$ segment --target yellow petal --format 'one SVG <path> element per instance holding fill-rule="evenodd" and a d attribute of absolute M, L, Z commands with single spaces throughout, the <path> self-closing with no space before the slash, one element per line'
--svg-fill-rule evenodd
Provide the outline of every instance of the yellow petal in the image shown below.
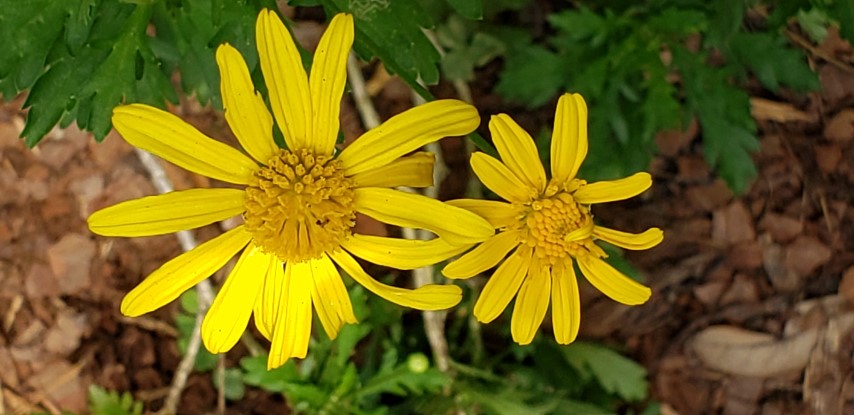
<path fill-rule="evenodd" d="M 511 323 L 511 333 L 514 341 L 521 345 L 530 344 L 538 330 L 543 320 L 549 305 L 551 286 L 551 278 L 548 266 L 540 263 L 532 265 L 528 275 L 521 287 L 515 302 Z"/>
<path fill-rule="evenodd" d="M 510 250 L 519 245 L 521 231 L 505 231 L 497 234 L 481 244 L 471 251 L 467 253 L 443 268 L 442 273 L 445 277 L 453 279 L 464 279 L 469 278 L 493 267 L 503 260 Z"/>
<path fill-rule="evenodd" d="M 489 279 L 475 305 L 474 314 L 479 322 L 488 323 L 498 317 L 517 293 L 527 273 L 532 261 L 532 249 L 522 246 L 507 258 L 498 268 Z"/>
<path fill-rule="evenodd" d="M 524 130 L 510 117 L 505 114 L 499 114 L 491 118 L 489 127 L 494 143 L 503 163 L 519 178 L 523 180 L 528 186 L 536 189 L 540 192 L 544 191 L 546 184 L 546 175 L 538 154 L 536 146 L 531 136 Z"/>
<path fill-rule="evenodd" d="M 623 200 L 628 199 L 637 195 L 648 189 L 652 183 L 651 176 L 645 172 L 640 172 L 626 178 L 610 181 L 604 181 L 588 184 L 581 187 L 572 195 L 580 204 L 592 204 Z"/>
<path fill-rule="evenodd" d="M 398 269 L 407 270 L 430 266 L 445 260 L 468 249 L 472 245 L 452 245 L 440 238 L 428 240 L 410 240 L 367 235 L 353 234 L 340 245 L 354 255 L 372 263 Z"/>
<path fill-rule="evenodd" d="M 657 245 L 663 241 L 663 231 L 658 228 L 651 228 L 639 234 L 633 234 L 599 226 L 595 226 L 593 230 L 593 236 L 609 243 L 625 249 L 634 250 L 642 250 L 649 249 Z"/>
<path fill-rule="evenodd" d="M 383 166 L 361 172 L 352 176 L 356 187 L 392 187 L 405 186 L 419 188 L 433 186 L 433 168 L 435 160 L 435 154 L 428 152 L 418 152 L 408 156 L 402 157 Z"/>
<path fill-rule="evenodd" d="M 587 122 L 588 112 L 586 104 L 582 96 L 578 94 L 564 94 L 559 100 L 556 112 L 554 127 L 551 144 L 551 165 L 552 179 L 560 183 L 565 183 L 575 177 L 587 154 L 588 148 L 588 141 Z"/>
<path fill-rule="evenodd" d="M 313 275 L 312 300 L 324 330 L 331 339 L 335 339 L 344 323 L 354 324 L 357 322 L 348 293 L 339 273 L 332 261 L 324 254 L 318 259 L 311 260 L 307 262 L 312 270 Z"/>
<path fill-rule="evenodd" d="M 306 356 L 311 332 L 312 310 L 311 293 L 313 282 L 310 274 L 305 273 L 308 267 L 288 262 L 286 266 L 285 279 L 283 286 L 284 303 L 279 305 L 279 309 L 274 327 L 270 353 L 268 357 L 268 370 L 279 367 L 292 357 L 304 358 Z M 300 264 L 308 264 L 304 262 Z"/>
<path fill-rule="evenodd" d="M 459 245 L 473 244 L 487 239 L 494 233 L 494 229 L 487 221 L 473 213 L 423 196 L 385 188 L 355 188 L 355 206 L 357 211 L 385 223 L 397 226 L 430 230 L 450 244 Z"/>
<path fill-rule="evenodd" d="M 480 152 L 472 154 L 470 162 L 473 170 L 483 184 L 499 196 L 507 201 L 523 203 L 531 201 L 535 197 L 537 193 L 535 189 L 526 185 L 506 166 L 498 160 L 490 156 Z"/>
<path fill-rule="evenodd" d="M 254 306 L 254 320 L 256 327 L 263 336 L 271 341 L 279 307 L 283 300 L 285 276 L 284 264 L 274 255 L 268 255 L 268 266 L 261 291 L 257 297 Z"/>
<path fill-rule="evenodd" d="M 505 228 L 518 222 L 519 211 L 509 203 L 498 201 L 474 199 L 458 199 L 445 202 L 447 204 L 468 210 L 484 218 L 495 228 Z"/>
<path fill-rule="evenodd" d="M 586 255 L 576 258 L 582 272 L 589 282 L 597 289 L 612 299 L 623 304 L 630 305 L 636 305 L 641 304 L 647 301 L 651 295 L 651 290 L 621 273 L 601 259 L 590 255 Z"/>
<path fill-rule="evenodd" d="M 229 351 L 239 339 L 246 328 L 262 285 L 270 264 L 269 255 L 265 254 L 253 244 L 249 244 L 230 273 L 205 316 L 201 329 L 202 338 L 207 349 L 213 354 Z"/>
<path fill-rule="evenodd" d="M 351 255 L 340 249 L 329 254 L 332 259 L 349 275 L 358 283 L 373 293 L 386 300 L 401 306 L 422 310 L 443 310 L 458 304 L 462 297 L 462 290 L 457 285 L 430 284 L 411 290 L 385 285 L 375 280 L 367 274 Z"/>
<path fill-rule="evenodd" d="M 241 249 L 249 243 L 251 235 L 245 231 L 243 226 L 239 226 L 198 246 L 194 249 L 182 254 L 166 263 L 146 277 L 143 281 L 124 297 L 121 306 L 121 311 L 124 315 L 135 317 L 157 309 L 172 301 L 185 291 L 211 275 L 222 266 Z"/>
<path fill-rule="evenodd" d="M 166 234 L 182 230 L 197 228 L 241 214 L 244 210 L 244 190 L 219 188 L 217 189 L 192 189 L 145 197 L 127 201 L 102 209 L 91 214 L 87 220 L 89 229 L 97 235 L 134 237 Z"/>
<path fill-rule="evenodd" d="M 341 152 L 339 158 L 349 176 L 382 166 L 429 143 L 436 141 L 444 137 L 465 135 L 475 130 L 480 122 L 480 118 L 476 109 L 470 105 L 458 100 L 437 100 L 410 109 L 389 119 L 377 127 L 364 134 Z"/>
<path fill-rule="evenodd" d="M 580 318 L 581 310 L 578 284 L 574 269 L 570 260 L 565 264 L 558 264 L 552 267 L 552 321 L 555 339 L 560 344 L 570 344 L 576 339 L 580 326 Z"/>
<path fill-rule="evenodd" d="M 256 25 L 256 42 L 259 55 L 259 61 L 268 91 L 272 110 L 277 123 L 283 134 L 288 148 L 294 150 L 308 147 L 311 130 L 312 112 L 311 107 L 312 103 L 307 76 L 297 48 L 288 30 L 274 11 L 265 9 L 259 14 Z"/>
<path fill-rule="evenodd" d="M 348 55 L 353 42 L 354 34 L 353 19 L 352 15 L 340 13 L 334 16 L 328 27 L 320 40 L 314 55 L 309 82 L 312 101 L 313 124 L 313 134 L 308 138 L 317 154 L 333 154 L 339 129 L 339 117 L 341 100 L 346 80 L 346 64 Z"/>
<path fill-rule="evenodd" d="M 115 128 L 127 142 L 136 147 L 145 150 L 185 169 L 204 176 L 236 184 L 247 184 L 252 173 L 259 168 L 254 161 L 236 149 L 206 136 L 173 114 L 140 103 L 116 107 L 113 111 L 112 122 Z"/>
<path fill-rule="evenodd" d="M 226 43 L 217 48 L 216 59 L 219 67 L 221 80 L 220 85 L 225 117 L 233 132 L 243 148 L 258 162 L 265 164 L 277 153 L 278 148 L 274 141 L 272 132 L 273 120 L 260 94 L 256 92 L 247 66 L 242 56 L 234 47 Z"/>

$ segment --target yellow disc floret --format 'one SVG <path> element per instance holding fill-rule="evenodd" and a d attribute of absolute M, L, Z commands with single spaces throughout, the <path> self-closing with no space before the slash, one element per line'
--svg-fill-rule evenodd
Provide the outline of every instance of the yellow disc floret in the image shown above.
<path fill-rule="evenodd" d="M 265 252 L 275 255 L 282 261 L 299 262 L 320 257 L 322 253 L 335 250 L 350 234 L 355 222 L 353 181 L 344 176 L 344 171 L 339 162 L 326 155 L 315 155 L 311 150 L 301 149 L 295 151 L 281 150 L 262 168 L 257 171 L 246 188 L 245 209 L 245 227 L 252 234 L 255 243 Z"/>
<path fill-rule="evenodd" d="M 568 256 L 578 256 L 592 253 L 598 256 L 604 256 L 604 252 L 593 243 L 592 234 L 594 225 L 589 206 L 580 204 L 573 198 L 572 193 L 580 186 L 587 184 L 579 180 L 574 180 L 570 188 L 555 186 L 551 184 L 547 187 L 546 192 L 534 200 L 521 206 L 519 228 L 525 230 L 523 233 L 524 243 L 534 249 L 534 255 L 552 265 L 556 264 Z"/>

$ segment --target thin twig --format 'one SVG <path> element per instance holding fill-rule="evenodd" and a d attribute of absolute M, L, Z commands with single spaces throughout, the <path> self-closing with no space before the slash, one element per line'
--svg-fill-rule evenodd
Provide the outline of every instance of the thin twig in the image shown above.
<path fill-rule="evenodd" d="M 217 408 L 216 415 L 224 415 L 226 410 L 225 401 L 225 354 L 218 354 L 218 360 L 214 375 L 214 380 L 217 391 Z"/>
<path fill-rule="evenodd" d="M 836 58 L 832 55 L 824 51 L 820 48 L 812 44 L 812 42 L 791 30 L 785 28 L 784 34 L 794 43 L 814 55 L 839 68 L 848 73 L 854 73 L 854 67 Z"/>
<path fill-rule="evenodd" d="M 212 289 L 210 281 L 205 279 L 196 286 L 198 297 L 198 307 L 194 325 L 186 352 L 178 366 L 163 407 L 160 412 L 164 414 L 175 414 L 179 403 L 181 394 L 186 385 L 187 380 L 193 368 L 201 343 L 201 335 L 200 330 L 203 318 L 213 298 Z M 165 171 L 156 158 L 145 150 L 135 149 L 136 154 L 149 174 L 150 179 L 158 193 L 162 194 L 172 192 L 174 188 L 166 175 Z M 196 247 L 197 243 L 192 233 L 185 230 L 177 232 L 176 236 L 183 251 L 190 251 Z"/>
<path fill-rule="evenodd" d="M 245 331 L 241 337 L 241 342 L 247 349 L 250 355 L 254 357 L 264 354 L 264 349 L 256 339 L 252 335 L 249 331 Z"/>
<path fill-rule="evenodd" d="M 364 78 L 358 64 L 357 58 L 354 52 L 351 52 L 348 57 L 347 66 L 348 77 L 354 101 L 358 111 L 366 129 L 369 130 L 379 126 L 381 122 L 380 118 L 371 100 L 370 96 L 367 92 Z"/>
<path fill-rule="evenodd" d="M 380 119 L 365 88 L 365 81 L 354 53 L 348 57 L 348 76 L 355 104 L 366 129 L 376 128 L 380 123 Z M 448 346 L 444 334 L 445 311 L 423 311 L 425 330 L 437 367 L 444 372 L 449 369 L 449 361 Z M 433 267 L 423 267 L 412 271 L 416 288 L 434 282 Z M 434 183 L 438 184 L 447 172 L 441 158 L 441 152 L 437 143 L 432 143 L 427 148 L 437 156 L 436 168 L 434 168 Z M 424 231 L 419 231 L 409 228 L 403 228 L 402 233 L 405 239 L 420 239 L 424 240 L 432 238 L 431 233 Z M 424 191 L 427 196 L 435 198 L 437 194 L 437 187 L 433 186 Z M 412 192 L 416 190 L 406 188 L 401 190 Z M 414 98 L 416 105 L 424 101 L 418 102 L 419 98 Z M 417 93 L 412 96 L 417 97 Z"/>
<path fill-rule="evenodd" d="M 426 334 L 438 369 L 443 372 L 447 372 L 450 368 L 450 359 L 447 340 L 445 334 L 445 322 L 448 311 L 442 310 L 435 311 L 423 311 L 422 315 Z M 433 174 L 433 185 L 423 190 L 424 195 L 434 199 L 438 199 L 439 186 L 449 172 L 442 156 L 440 145 L 436 142 L 427 144 L 426 149 L 434 154 L 436 158 Z M 416 288 L 426 285 L 435 283 L 434 269 L 432 265 L 412 270 Z M 425 230 L 417 230 L 414 236 L 407 236 L 408 239 L 428 240 L 433 238 L 432 234 Z M 413 93 L 413 104 L 418 105 L 423 104 L 423 98 Z"/>

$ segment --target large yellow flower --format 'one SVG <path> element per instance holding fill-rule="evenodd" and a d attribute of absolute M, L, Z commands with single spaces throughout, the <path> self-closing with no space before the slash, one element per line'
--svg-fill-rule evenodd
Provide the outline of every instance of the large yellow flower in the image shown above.
<path fill-rule="evenodd" d="M 311 332 L 312 304 L 326 333 L 333 339 L 343 324 L 357 322 L 337 265 L 366 289 L 395 304 L 426 310 L 443 309 L 458 304 L 462 291 L 454 285 L 430 285 L 411 290 L 384 285 L 367 275 L 352 255 L 386 266 L 411 269 L 439 262 L 463 251 L 462 246 L 485 240 L 495 232 L 489 224 L 474 213 L 421 196 L 390 189 L 396 186 L 422 187 L 432 185 L 433 154 L 427 153 L 406 154 L 442 137 L 468 134 L 480 123 L 476 109 L 456 100 L 435 101 L 406 111 L 360 137 L 347 148 L 336 155 L 340 101 L 345 85 L 346 61 L 354 36 L 352 15 L 336 15 L 320 41 L 309 76 L 305 73 L 300 56 L 288 31 L 274 12 L 263 10 L 257 19 L 256 32 L 261 69 L 268 88 L 272 117 L 262 97 L 254 89 L 247 65 L 238 51 L 226 43 L 216 50 L 226 120 L 247 154 L 205 136 L 174 115 L 148 106 L 134 104 L 115 108 L 112 120 L 116 129 L 131 144 L 193 172 L 243 188 L 192 189 L 127 201 L 94 213 L 87 219 L 92 232 L 108 236 L 143 236 L 163 234 L 202 226 L 242 214 L 245 223 L 171 260 L 151 274 L 122 300 L 121 312 L 135 317 L 163 306 L 223 266 L 236 253 L 243 251 L 204 319 L 202 335 L 205 346 L 214 354 L 229 350 L 238 340 L 252 314 L 258 330 L 272 342 L 268 367 L 278 367 L 291 357 L 305 357 Z M 353 230 L 356 211 L 392 225 L 430 230 L 440 237 L 430 241 L 414 241 L 355 234 Z M 288 149 L 278 148 L 273 139 L 273 119 L 282 131 Z"/>
<path fill-rule="evenodd" d="M 531 343 L 543 319 L 551 299 L 555 339 L 562 344 L 571 343 L 577 337 L 580 321 L 580 303 L 573 259 L 591 284 L 616 301 L 630 305 L 642 304 L 650 297 L 650 289 L 625 276 L 602 260 L 607 255 L 594 241 L 600 239 L 626 249 L 638 250 L 651 248 L 663 240 L 663 232 L 656 227 L 639 234 L 631 234 L 595 225 L 590 208 L 592 204 L 626 199 L 639 194 L 651 186 L 651 176 L 646 173 L 638 173 L 625 179 L 590 183 L 575 177 L 587 153 L 587 107 L 581 95 L 567 93 L 559 99 L 551 145 L 551 180 L 547 178 L 532 137 L 504 113 L 493 117 L 488 125 L 502 162 L 481 152 L 472 155 L 471 166 L 484 185 L 508 202 L 461 199 L 449 203 L 475 212 L 487 219 L 500 232 L 443 269 L 443 274 L 450 278 L 468 278 L 495 266 L 504 259 L 487 282 L 474 308 L 474 314 L 479 321 L 487 323 L 498 317 L 516 295 L 511 324 L 512 339 L 521 344 Z"/>

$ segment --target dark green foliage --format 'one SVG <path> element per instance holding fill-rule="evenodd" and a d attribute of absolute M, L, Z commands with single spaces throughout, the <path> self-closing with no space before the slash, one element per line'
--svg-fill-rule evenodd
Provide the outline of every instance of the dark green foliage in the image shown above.
<path fill-rule="evenodd" d="M 359 56 L 367 60 L 373 57 L 379 58 L 390 72 L 397 74 L 426 99 L 432 99 L 432 95 L 419 84 L 419 80 L 427 84 L 435 84 L 439 78 L 438 65 L 440 54 L 424 33 L 421 28 L 433 28 L 433 23 L 423 7 L 415 0 L 363 0 L 359 1 L 341 0 L 322 0 L 321 2 L 328 14 L 343 12 L 353 13 L 355 19 L 356 37 L 354 48 Z"/>
<path fill-rule="evenodd" d="M 22 134 L 28 146 L 34 146 L 57 122 L 67 125 L 76 120 L 81 128 L 92 131 L 97 139 L 102 139 L 110 129 L 110 116 L 112 108 L 124 99 L 160 105 L 167 99 L 175 101 L 176 95 L 147 42 L 146 30 L 151 11 L 150 5 L 89 0 L 64 2 L 46 2 L 42 5 L 25 2 L 14 3 L 4 7 L 0 17 L 1 26 L 10 28 L 5 38 L 14 40 L 0 47 L 0 61 L 11 63 L 0 68 L 0 81 L 4 97 L 10 97 L 27 88 L 32 88 L 24 106 L 30 108 L 26 125 Z"/>
<path fill-rule="evenodd" d="M 748 4 L 738 1 L 717 0 L 711 3 L 687 0 L 679 2 L 656 1 L 643 5 L 626 5 L 619 2 L 606 2 L 611 7 L 594 4 L 552 14 L 547 17 L 553 31 L 544 39 L 536 39 L 506 30 L 501 38 L 506 44 L 505 65 L 496 90 L 505 97 L 532 107 L 553 105 L 555 96 L 564 91 L 581 92 L 588 101 L 590 112 L 590 152 L 583 172 L 588 179 L 610 179 L 645 169 L 655 151 L 654 136 L 659 130 L 676 128 L 687 119 L 696 116 L 702 126 L 706 160 L 738 192 L 745 190 L 756 173 L 750 155 L 758 146 L 754 123 L 750 116 L 748 97 L 739 86 L 751 73 L 773 93 L 784 87 L 800 92 L 819 89 L 818 77 L 807 65 L 803 52 L 789 46 L 781 31 L 786 18 L 811 6 L 807 1 L 782 2 L 769 17 L 767 31 L 749 31 L 743 23 Z M 689 50 L 685 45 L 698 40 L 703 42 Z M 713 64 L 716 52 L 724 58 Z"/>

